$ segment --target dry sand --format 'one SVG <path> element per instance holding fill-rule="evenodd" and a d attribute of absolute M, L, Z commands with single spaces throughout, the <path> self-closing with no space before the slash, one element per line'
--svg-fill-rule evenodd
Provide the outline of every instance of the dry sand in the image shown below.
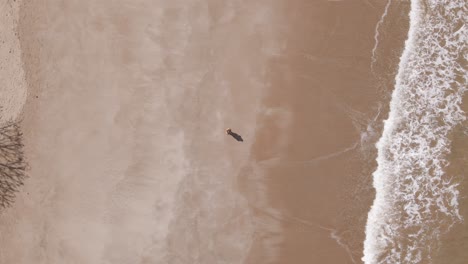
<path fill-rule="evenodd" d="M 251 5 L 252 11 L 245 9 L 240 1 L 224 5 L 212 0 L 206 5 L 195 2 L 111 1 L 24 1 L 20 14 L 19 31 L 23 58 L 30 94 L 23 114 L 23 125 L 30 177 L 13 207 L 4 211 L 0 218 L 1 246 L 0 263 L 240 263 L 248 253 L 252 238 L 252 225 L 246 199 L 236 190 L 236 175 L 247 159 L 256 126 L 255 119 L 263 84 L 261 80 L 264 62 L 263 46 L 255 32 L 262 32 L 262 40 L 270 37 L 265 19 L 269 16 L 269 6 L 261 3 Z M 223 133 L 226 126 L 231 126 L 244 137 L 246 143 L 238 144 Z M 263 11 L 266 18 L 258 17 L 257 9 Z"/>
<path fill-rule="evenodd" d="M 16 1 L 8 1 L 4 0 L 0 2 L 0 96 L 0 123 L 12 120 L 18 116 L 21 111 L 27 96 L 27 87 L 21 59 L 21 53 L 19 40 L 16 26 L 18 21 L 19 5 Z"/>

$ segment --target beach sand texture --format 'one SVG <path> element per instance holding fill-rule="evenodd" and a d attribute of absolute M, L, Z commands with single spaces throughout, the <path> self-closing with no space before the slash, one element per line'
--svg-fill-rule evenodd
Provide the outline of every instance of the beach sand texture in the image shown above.
<path fill-rule="evenodd" d="M 414 0 L 410 1 L 242 0 L 225 1 L 211 0 L 66 0 L 0 0 L 0 122 L 21 122 L 28 176 L 11 206 L 0 210 L 0 264 L 59 263 L 171 263 L 175 264 L 262 263 L 292 264 L 411 263 L 465 263 L 468 244 L 466 171 L 468 167 L 466 75 L 466 4 L 461 1 Z M 226 127 L 243 137 L 241 143 L 225 133 Z"/>

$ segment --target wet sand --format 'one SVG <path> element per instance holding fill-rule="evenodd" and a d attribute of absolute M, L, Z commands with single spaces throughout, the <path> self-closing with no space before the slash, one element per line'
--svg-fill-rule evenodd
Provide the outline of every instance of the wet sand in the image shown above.
<path fill-rule="evenodd" d="M 287 24 L 281 33 L 285 43 L 283 53 L 270 61 L 269 78 L 272 84 L 264 104 L 272 108 L 289 110 L 292 114 L 292 122 L 287 128 L 278 123 L 278 118 L 267 116 L 261 119 L 262 127 L 257 133 L 252 156 L 253 165 L 264 177 L 257 177 L 248 171 L 245 176 L 245 192 L 255 206 L 254 211 L 260 222 L 272 224 L 271 232 L 257 242 L 258 249 L 253 249 L 249 263 L 261 263 L 265 259 L 277 259 L 273 263 L 360 263 L 366 217 L 374 196 L 371 174 L 375 167 L 375 151 L 373 145 L 380 135 L 381 121 L 386 116 L 387 102 L 398 60 L 395 56 L 401 50 L 406 36 L 407 20 L 401 20 L 399 25 L 384 24 L 386 36 L 379 38 L 378 57 L 373 73 L 370 67 L 376 25 L 383 11 L 383 5 L 369 5 L 365 3 L 321 2 L 309 3 L 295 2 L 284 7 Z M 271 207 L 267 211 L 255 194 L 255 184 L 266 184 Z M 408 6 L 400 5 L 388 11 L 391 22 L 398 16 L 404 16 Z M 283 227 L 282 235 L 278 234 L 274 224 L 279 224 Z M 271 142 L 287 141 L 280 148 Z M 268 227 L 262 229 L 268 234 Z"/>

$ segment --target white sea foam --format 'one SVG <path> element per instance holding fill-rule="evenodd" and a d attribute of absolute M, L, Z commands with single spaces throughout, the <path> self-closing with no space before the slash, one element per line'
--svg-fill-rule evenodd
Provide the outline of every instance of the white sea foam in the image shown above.
<path fill-rule="evenodd" d="M 377 59 L 377 53 L 376 55 L 378 44 L 379 46 L 380 27 L 381 27 L 388 12 L 390 6 L 392 2 L 392 0 L 388 0 L 388 1 L 384 9 L 384 11 L 381 17 L 376 26 L 374 36 L 374 42 L 375 40 L 374 46 L 371 53 L 372 53 L 371 58 L 371 69 L 373 72 L 374 64 L 376 63 Z"/>
<path fill-rule="evenodd" d="M 376 197 L 368 216 L 363 262 L 368 263 L 409 263 L 430 262 L 432 253 L 436 251 L 439 235 L 448 230 L 453 223 L 461 220 L 458 210 L 458 192 L 456 182 L 444 171 L 448 163 L 446 157 L 450 150 L 449 134 L 454 127 L 466 118 L 460 106 L 468 77 L 461 61 L 462 54 L 466 51 L 466 42 L 467 30 L 464 24 L 467 16 L 465 1 L 461 0 L 413 0 L 411 4 L 409 35 L 401 58 L 394 91 L 391 98 L 389 118 L 385 121 L 383 134 L 378 143 L 378 168 L 373 174 Z"/>

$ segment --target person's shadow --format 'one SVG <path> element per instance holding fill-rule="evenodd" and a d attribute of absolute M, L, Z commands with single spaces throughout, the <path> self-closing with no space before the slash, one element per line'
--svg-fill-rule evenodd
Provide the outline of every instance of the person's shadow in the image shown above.
<path fill-rule="evenodd" d="M 231 136 L 235 139 L 240 142 L 243 142 L 243 137 L 242 139 L 241 135 L 238 134 L 234 132 L 233 133 L 231 129 L 227 129 L 226 132 L 227 134 Z"/>

